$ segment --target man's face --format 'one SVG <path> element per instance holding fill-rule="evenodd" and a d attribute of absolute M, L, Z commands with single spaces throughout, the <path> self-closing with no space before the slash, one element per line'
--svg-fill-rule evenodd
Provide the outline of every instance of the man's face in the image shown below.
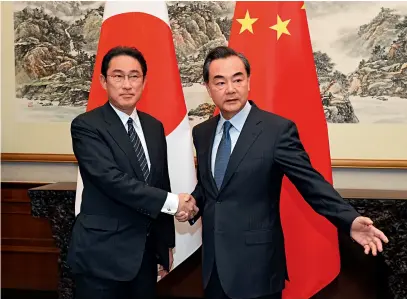
<path fill-rule="evenodd" d="M 244 107 L 247 101 L 250 88 L 250 79 L 247 75 L 244 64 L 240 58 L 236 56 L 231 56 L 229 57 L 212 61 L 209 67 L 209 80 L 206 86 L 209 94 L 215 104 L 220 110 L 225 119 L 230 119 Z"/>
<path fill-rule="evenodd" d="M 107 75 L 106 79 L 102 74 L 100 77 L 100 81 L 103 87 L 107 92 L 110 103 L 119 110 L 130 115 L 133 111 L 142 94 L 146 81 L 143 75 L 141 66 L 137 59 L 126 55 L 120 55 L 111 59 L 107 71 Z"/>

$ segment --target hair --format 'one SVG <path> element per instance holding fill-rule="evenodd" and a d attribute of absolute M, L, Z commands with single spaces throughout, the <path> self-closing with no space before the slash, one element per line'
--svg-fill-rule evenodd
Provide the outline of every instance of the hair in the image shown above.
<path fill-rule="evenodd" d="M 211 63 L 215 60 L 220 59 L 224 59 L 232 56 L 236 56 L 240 58 L 242 61 L 245 67 L 246 72 L 248 77 L 250 77 L 250 64 L 247 58 L 241 53 L 236 52 L 236 51 L 229 47 L 224 46 L 220 46 L 211 50 L 206 57 L 203 67 L 203 78 L 205 83 L 208 83 L 209 79 L 209 68 Z"/>
<path fill-rule="evenodd" d="M 120 56 L 128 56 L 132 57 L 138 61 L 140 63 L 144 78 L 147 74 L 147 64 L 145 59 L 143 55 L 138 49 L 134 47 L 122 46 L 118 46 L 111 49 L 107 52 L 103 58 L 101 68 L 101 74 L 106 78 L 109 65 L 110 61 L 115 57 Z"/>

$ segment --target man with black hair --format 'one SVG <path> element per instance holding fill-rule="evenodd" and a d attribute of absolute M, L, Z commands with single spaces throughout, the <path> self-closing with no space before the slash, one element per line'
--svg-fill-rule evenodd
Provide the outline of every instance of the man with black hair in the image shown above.
<path fill-rule="evenodd" d="M 107 92 L 108 101 L 102 106 L 80 115 L 72 121 L 71 130 L 73 150 L 77 160 L 84 187 L 82 195 L 81 209 L 74 226 L 69 250 L 68 261 L 75 276 L 76 290 L 76 299 L 110 299 L 133 298 L 154 299 L 157 279 L 157 264 L 161 265 L 162 269 L 160 275 L 165 276 L 172 266 L 172 249 L 175 245 L 174 216 L 182 210 L 185 214 L 191 215 L 196 212 L 195 201 L 187 194 L 171 194 L 167 162 L 167 144 L 162 123 L 153 117 L 136 109 L 136 104 L 141 96 L 146 83 L 147 71 L 147 64 L 141 52 L 135 48 L 127 47 L 117 47 L 112 49 L 104 56 L 101 68 L 100 83 Z"/>

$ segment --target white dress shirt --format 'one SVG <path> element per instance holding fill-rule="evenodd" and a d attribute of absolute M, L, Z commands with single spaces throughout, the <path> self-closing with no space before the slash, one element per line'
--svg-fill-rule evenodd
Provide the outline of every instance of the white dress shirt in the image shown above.
<path fill-rule="evenodd" d="M 146 158 L 149 170 L 150 170 L 151 166 L 149 155 L 144 135 L 139 117 L 135 108 L 130 116 L 114 107 L 111 103 L 110 105 L 117 114 L 122 122 L 127 132 L 128 132 L 128 124 L 127 124 L 129 117 L 133 119 L 133 125 L 136 132 L 141 142 Z M 171 215 L 175 215 L 177 211 L 179 202 L 178 195 L 172 193 L 168 193 L 166 200 L 160 212 L 166 213 Z"/>
<path fill-rule="evenodd" d="M 231 140 L 231 155 L 239 137 L 246 120 L 250 112 L 251 108 L 249 101 L 247 101 L 243 109 L 233 116 L 229 121 L 232 125 L 229 132 Z M 212 174 L 214 177 L 214 172 L 216 156 L 217 152 L 223 133 L 223 125 L 226 120 L 220 113 L 220 118 L 217 125 L 212 151 L 211 162 L 211 166 Z"/>

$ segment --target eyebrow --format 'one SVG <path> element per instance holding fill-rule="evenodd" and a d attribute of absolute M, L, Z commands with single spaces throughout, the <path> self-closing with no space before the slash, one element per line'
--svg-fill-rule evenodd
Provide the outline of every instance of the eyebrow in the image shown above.
<path fill-rule="evenodd" d="M 141 72 L 137 70 L 130 70 L 129 73 L 136 73 L 141 74 Z M 119 69 L 115 69 L 111 71 L 114 72 L 119 72 L 124 73 L 124 71 Z"/>
<path fill-rule="evenodd" d="M 232 78 L 238 76 L 240 76 L 245 75 L 241 72 L 238 72 L 234 74 L 233 73 Z M 221 75 L 215 75 L 213 79 L 225 79 L 225 77 Z"/>

